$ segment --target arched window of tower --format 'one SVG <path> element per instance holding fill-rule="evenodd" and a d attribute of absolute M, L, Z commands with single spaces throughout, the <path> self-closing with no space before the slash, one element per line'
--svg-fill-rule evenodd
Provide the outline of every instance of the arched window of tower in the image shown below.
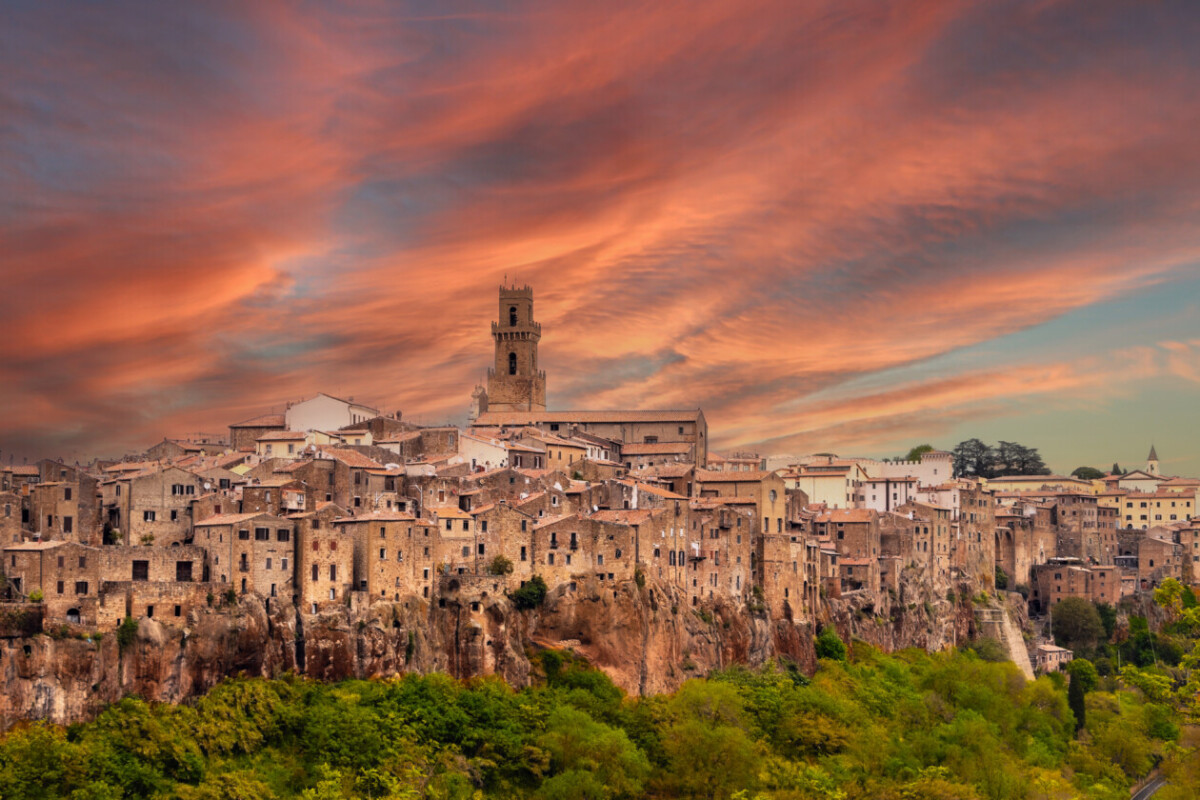
<path fill-rule="evenodd" d="M 517 375 L 517 357 L 515 352 L 510 352 L 509 357 L 509 375 Z"/>
<path fill-rule="evenodd" d="M 517 310 L 516 306 L 510 306 L 509 310 L 510 322 L 510 326 L 517 326 Z"/>

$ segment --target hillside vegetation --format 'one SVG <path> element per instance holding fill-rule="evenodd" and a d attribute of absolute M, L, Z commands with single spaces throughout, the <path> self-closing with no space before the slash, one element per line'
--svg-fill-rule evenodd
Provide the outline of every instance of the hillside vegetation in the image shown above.
<path fill-rule="evenodd" d="M 601 673 L 556 650 L 540 653 L 538 685 L 517 692 L 495 678 L 462 683 L 438 674 L 326 685 L 304 680 L 229 679 L 191 706 L 149 705 L 137 699 L 124 699 L 90 723 L 65 728 L 39 723 L 13 729 L 0 740 L 0 796 L 6 799 L 158 797 L 253 800 L 259 798 L 540 798 L 547 800 L 626 798 L 884 798 L 1127 798 L 1130 784 L 1162 757 L 1174 781 L 1159 797 L 1196 797 L 1189 734 L 1170 697 L 1154 701 L 1141 690 L 1098 676 L 1086 696 L 1086 723 L 1078 735 L 1064 680 L 1056 676 L 1026 682 L 1011 664 L 987 662 L 971 652 L 883 654 L 857 643 L 848 661 L 824 659 L 812 679 L 784 666 L 730 670 L 686 683 L 676 694 L 636 699 L 626 697 Z"/>

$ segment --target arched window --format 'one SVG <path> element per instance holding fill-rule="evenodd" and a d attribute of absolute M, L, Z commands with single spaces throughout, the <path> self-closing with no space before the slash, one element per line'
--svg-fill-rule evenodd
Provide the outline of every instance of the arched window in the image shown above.
<path fill-rule="evenodd" d="M 514 352 L 510 352 L 509 357 L 509 375 L 517 375 L 517 357 Z"/>
<path fill-rule="evenodd" d="M 514 306 L 510 306 L 509 311 L 510 326 L 517 326 L 517 308 Z"/>

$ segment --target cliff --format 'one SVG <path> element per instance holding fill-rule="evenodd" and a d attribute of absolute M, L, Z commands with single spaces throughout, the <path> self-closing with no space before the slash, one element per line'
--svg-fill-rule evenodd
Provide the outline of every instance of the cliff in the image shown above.
<path fill-rule="evenodd" d="M 345 608 L 319 615 L 298 615 L 291 605 L 272 600 L 270 611 L 252 594 L 237 604 L 194 612 L 184 628 L 164 626 L 152 619 L 142 619 L 123 645 L 113 632 L 91 639 L 44 635 L 0 640 L 0 675 L 6 688 L 0 698 L 0 724 L 6 727 L 21 719 L 47 719 L 64 724 L 89 719 L 110 703 L 131 694 L 151 700 L 177 703 L 202 694 L 228 675 L 277 676 L 294 671 L 322 681 L 390 676 L 396 673 L 442 671 L 461 677 L 495 673 L 517 687 L 530 683 L 530 653 L 541 647 L 570 647 L 609 674 L 628 693 L 670 692 L 688 679 L 733 664 L 757 665 L 772 657 L 786 657 L 810 672 L 815 666 L 812 626 L 768 619 L 759 611 L 721 601 L 693 609 L 674 588 L 649 581 L 644 586 L 581 581 L 574 590 L 564 585 L 551 590 L 539 608 L 518 612 L 507 597 L 499 594 L 473 606 L 471 598 L 450 596 L 444 604 L 413 597 L 360 609 Z M 964 642 L 976 632 L 969 587 L 963 585 L 953 601 L 926 595 L 884 597 L 882 603 L 856 597 L 826 601 L 820 623 L 835 625 L 843 639 L 859 638 L 887 651 L 911 646 L 937 650 Z"/>

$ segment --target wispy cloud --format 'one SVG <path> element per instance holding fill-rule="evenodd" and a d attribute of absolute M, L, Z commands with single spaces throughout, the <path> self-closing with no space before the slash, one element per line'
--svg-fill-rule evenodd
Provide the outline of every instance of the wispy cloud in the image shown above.
<path fill-rule="evenodd" d="M 165 432 L 213 428 L 318 389 L 343 391 L 432 420 L 462 416 L 470 387 L 490 359 L 487 326 L 503 276 L 535 285 L 552 403 L 562 406 L 705 406 L 719 443 L 790 447 L 828 439 L 867 448 L 905 426 L 919 431 L 951 413 L 987 417 L 1016 413 L 1025 397 L 1093 393 L 1106 364 L 1133 358 L 1139 370 L 1196 380 L 1196 342 L 1144 342 L 1116 354 L 1083 347 L 1071 363 L 1047 364 L 1034 352 L 909 384 L 894 371 L 1043 324 L 1077 310 L 1193 276 L 1200 257 L 1200 162 L 1194 156 L 1200 17 L 1189 4 L 1048 3 L 862 3 L 512 4 L 354 4 L 75 7 L 69 13 L 38 3 L 11 9 L 0 37 L 0 143 L 0 379 L 0 446 L 33 454 L 54 448 L 86 455 L 144 443 Z"/>

